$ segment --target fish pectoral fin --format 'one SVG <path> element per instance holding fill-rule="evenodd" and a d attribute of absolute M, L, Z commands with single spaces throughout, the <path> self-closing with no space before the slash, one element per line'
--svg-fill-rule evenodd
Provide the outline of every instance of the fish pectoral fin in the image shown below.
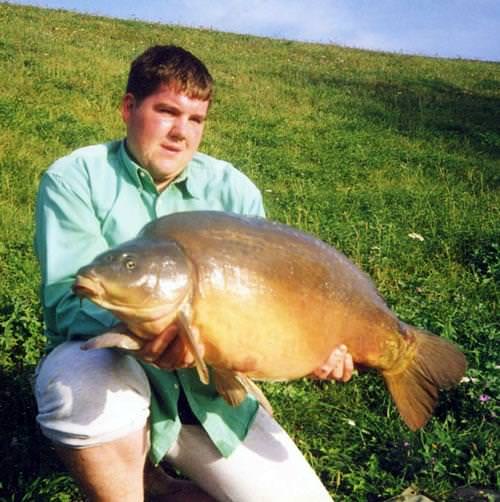
<path fill-rule="evenodd" d="M 213 372 L 214 376 L 216 391 L 232 406 L 238 406 L 246 398 L 247 390 L 240 380 L 237 374 L 229 370 L 217 369 L 214 368 Z"/>
<path fill-rule="evenodd" d="M 107 348 L 114 348 L 129 352 L 137 351 L 141 349 L 145 342 L 144 340 L 131 334 L 126 334 L 121 332 L 109 331 L 109 332 L 93 337 L 82 344 L 80 348 L 83 350 L 89 350 Z"/>
<path fill-rule="evenodd" d="M 190 324 L 188 317 L 185 312 L 181 310 L 178 314 L 178 319 L 180 326 L 180 335 L 184 340 L 188 346 L 193 356 L 198 375 L 202 383 L 208 384 L 210 378 L 208 368 L 203 358 L 204 350 L 198 331 L 195 327 Z"/>
<path fill-rule="evenodd" d="M 248 377 L 240 374 L 238 377 L 242 384 L 245 388 L 249 394 L 253 395 L 263 408 L 272 416 L 273 414 L 273 409 L 270 403 L 258 385 L 252 380 Z"/>

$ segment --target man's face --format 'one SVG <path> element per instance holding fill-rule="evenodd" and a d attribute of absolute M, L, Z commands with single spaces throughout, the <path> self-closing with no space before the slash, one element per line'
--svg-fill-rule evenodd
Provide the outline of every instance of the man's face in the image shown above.
<path fill-rule="evenodd" d="M 127 147 L 136 161 L 151 174 L 159 190 L 163 189 L 184 169 L 199 147 L 203 134 L 205 120 L 208 112 L 209 102 L 191 98 L 169 86 L 161 85 L 155 92 L 139 102 L 130 92 L 124 96 L 122 104 L 122 116 L 127 128 Z"/>

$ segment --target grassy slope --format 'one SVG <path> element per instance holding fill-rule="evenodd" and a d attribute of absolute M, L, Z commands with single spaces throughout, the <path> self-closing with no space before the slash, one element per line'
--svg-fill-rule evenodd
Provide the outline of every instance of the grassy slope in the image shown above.
<path fill-rule="evenodd" d="M 338 500 L 378 500 L 400 492 L 411 483 L 442 501 L 454 487 L 465 484 L 498 485 L 498 429 L 493 422 L 498 413 L 498 329 L 494 313 L 498 305 L 498 185 L 500 146 L 500 68 L 499 64 L 412 57 L 266 39 L 77 15 L 71 13 L 0 4 L 0 212 L 0 327 L 0 431 L 0 482 L 7 500 L 74 500 L 74 487 L 33 425 L 34 408 L 27 381 L 43 345 L 37 295 L 38 274 L 31 250 L 33 203 L 39 176 L 52 160 L 79 146 L 119 137 L 123 132 L 117 109 L 131 58 L 153 43 L 175 43 L 190 49 L 206 62 L 217 81 L 217 97 L 202 150 L 234 162 L 263 189 L 269 216 L 313 232 L 345 252 L 371 274 L 380 290 L 402 319 L 457 341 L 465 349 L 474 381 L 444 395 L 436 417 L 422 433 L 410 434 L 401 423 L 381 384 L 373 375 L 361 375 L 346 387 L 310 382 L 265 386 L 280 419 L 297 441 Z M 424 241 L 407 237 L 412 231 L 422 235 Z"/>

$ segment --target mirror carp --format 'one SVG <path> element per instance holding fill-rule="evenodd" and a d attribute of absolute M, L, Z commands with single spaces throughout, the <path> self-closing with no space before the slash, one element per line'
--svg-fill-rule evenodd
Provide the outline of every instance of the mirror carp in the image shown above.
<path fill-rule="evenodd" d="M 429 420 L 437 401 L 439 389 L 451 387 L 459 382 L 466 369 L 465 357 L 459 349 L 447 339 L 433 335 L 400 321 L 386 304 L 367 275 L 337 250 L 316 238 L 289 226 L 257 217 L 248 217 L 214 211 L 194 211 L 168 215 L 148 223 L 136 238 L 100 254 L 92 263 L 79 270 L 73 288 L 75 293 L 109 310 L 126 324 L 134 336 L 106 333 L 87 342 L 86 348 L 117 347 L 128 350 L 138 350 L 145 339 L 151 339 L 173 322 L 177 324 L 194 357 L 200 379 L 207 384 L 210 378 L 207 365 L 211 367 L 217 390 L 233 405 L 238 405 L 250 391 L 268 408 L 268 402 L 252 380 L 293 380 L 309 375 L 324 362 L 335 347 L 342 344 L 347 345 L 356 366 L 372 368 L 380 372 L 403 419 L 410 429 L 417 430 Z"/>

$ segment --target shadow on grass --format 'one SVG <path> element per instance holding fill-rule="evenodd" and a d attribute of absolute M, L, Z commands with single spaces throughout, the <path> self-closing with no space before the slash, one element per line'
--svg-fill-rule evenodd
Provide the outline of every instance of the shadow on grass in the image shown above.
<path fill-rule="evenodd" d="M 350 111 L 376 125 L 394 127 L 402 134 L 419 138 L 440 137 L 452 147 L 467 145 L 476 151 L 493 159 L 500 159 L 500 98 L 492 94 L 500 90 L 500 83 L 493 80 L 481 80 L 473 91 L 459 87 L 435 78 L 406 81 L 391 81 L 389 74 L 385 80 L 364 80 L 333 75 L 309 74 L 308 81 L 317 87 L 341 90 L 355 99 L 349 99 L 349 107 L 356 107 L 356 97 L 360 107 Z"/>
<path fill-rule="evenodd" d="M 401 85 L 388 82 L 377 82 L 371 85 L 371 94 L 387 108 L 388 112 L 392 114 L 399 131 L 408 134 L 425 134 L 429 133 L 434 136 L 439 135 L 446 139 L 453 140 L 465 141 L 479 152 L 486 154 L 494 158 L 500 158 L 500 98 L 489 96 L 477 91 L 468 91 L 436 79 L 423 79 Z"/>
<path fill-rule="evenodd" d="M 70 477 L 66 473 L 65 469 L 59 461 L 48 440 L 43 437 L 36 423 L 36 405 L 31 388 L 31 380 L 35 368 L 31 367 L 19 373 L 0 371 L 0 429 L 1 433 L 0 450 L 0 500 L 12 502 L 36 500 L 40 502 L 66 500 L 79 501 L 79 493 Z"/>

